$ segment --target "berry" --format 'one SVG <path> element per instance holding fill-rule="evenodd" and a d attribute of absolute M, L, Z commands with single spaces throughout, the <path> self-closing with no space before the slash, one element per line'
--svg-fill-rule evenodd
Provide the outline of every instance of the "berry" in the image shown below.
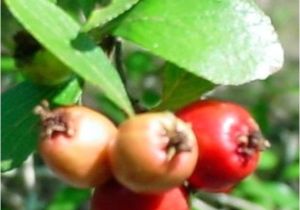
<path fill-rule="evenodd" d="M 43 106 L 38 106 L 35 110 L 41 117 L 43 127 L 38 147 L 39 152 L 46 164 L 62 179 L 73 186 L 82 188 L 89 187 L 93 187 L 103 183 L 111 177 L 111 173 L 109 167 L 107 150 L 109 141 L 112 141 L 116 136 L 117 130 L 111 121 L 101 114 L 88 108 L 81 106 L 75 106 L 61 107 L 51 111 L 48 109 L 46 104 Z"/>
<path fill-rule="evenodd" d="M 111 181 L 103 186 L 96 188 L 93 194 L 91 201 L 91 210 L 188 210 L 187 196 L 185 192 L 180 188 L 174 188 L 167 191 L 163 193 L 157 194 L 141 194 L 135 193 L 122 186 L 115 181 Z"/>
<path fill-rule="evenodd" d="M 198 152 L 195 137 L 190 127 L 171 113 L 146 113 L 132 117 L 120 125 L 117 139 L 110 146 L 110 160 L 113 174 L 119 182 L 134 192 L 160 192 L 180 185 L 190 176 L 194 169 L 197 159 Z"/>
<path fill-rule="evenodd" d="M 186 122 L 191 124 L 197 139 L 199 151 L 199 155 L 196 168 L 192 175 L 188 181 L 193 186 L 205 190 L 215 192 L 226 192 L 244 178 L 252 173 L 256 168 L 259 158 L 259 152 L 270 146 L 268 141 L 264 139 L 258 125 L 247 110 L 236 104 L 229 102 L 213 100 L 205 100 L 191 104 L 177 112 L 177 116 Z"/>

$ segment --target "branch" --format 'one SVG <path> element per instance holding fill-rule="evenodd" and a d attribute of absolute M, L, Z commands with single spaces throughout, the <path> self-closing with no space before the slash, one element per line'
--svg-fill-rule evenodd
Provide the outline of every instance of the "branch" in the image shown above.
<path fill-rule="evenodd" d="M 220 204 L 232 207 L 239 209 L 248 210 L 266 210 L 265 208 L 261 206 L 243 199 L 228 194 L 220 193 L 208 193 L 198 192 L 197 195 L 214 201 Z"/>
<path fill-rule="evenodd" d="M 237 197 L 226 194 L 218 194 L 220 195 L 216 195 L 216 199 L 221 203 L 225 205 L 235 207 L 239 209 L 248 210 L 266 210 L 266 209 L 256 204 L 245 200 Z"/>
<path fill-rule="evenodd" d="M 141 113 L 147 111 L 145 108 L 140 105 L 138 100 L 131 96 L 128 85 L 127 77 L 126 73 L 126 69 L 124 67 L 122 55 L 122 43 L 120 40 L 116 39 L 115 42 L 115 50 L 114 54 L 115 58 L 115 64 L 120 76 L 126 90 L 130 100 L 134 108 L 136 113 Z"/>
<path fill-rule="evenodd" d="M 122 44 L 120 40 L 116 39 L 115 42 L 115 61 L 116 67 L 118 71 L 120 76 L 123 83 L 127 90 L 128 83 L 127 85 L 127 83 L 126 74 L 122 59 Z"/>
<path fill-rule="evenodd" d="M 191 203 L 192 207 L 195 207 L 196 209 L 203 210 L 217 210 L 217 209 L 206 203 L 200 199 L 192 199 Z"/>

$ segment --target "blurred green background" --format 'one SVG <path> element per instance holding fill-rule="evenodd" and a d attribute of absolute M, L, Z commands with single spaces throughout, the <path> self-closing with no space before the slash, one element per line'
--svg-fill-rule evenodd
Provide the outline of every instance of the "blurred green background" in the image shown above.
<path fill-rule="evenodd" d="M 266 80 L 253 82 L 240 86 L 222 86 L 217 88 L 212 92 L 207 93 L 206 97 L 225 99 L 237 102 L 248 108 L 254 115 L 261 127 L 264 134 L 272 142 L 272 148 L 263 153 L 257 172 L 239 184 L 231 194 L 213 194 L 201 192 L 195 194 L 191 197 L 193 209 L 240 209 L 257 210 L 261 209 L 272 210 L 294 210 L 299 209 L 299 95 L 299 5 L 299 1 L 287 0 L 256 0 L 262 9 L 270 16 L 285 50 L 285 63 L 283 69 Z M 1 204 L 3 210 L 37 210 L 41 209 L 58 210 L 88 209 L 88 199 L 91 193 L 87 190 L 79 190 L 68 187 L 58 180 L 43 164 L 38 155 L 34 154 L 18 169 L 1 174 L 1 193 L 2 197 Z M 164 62 L 132 44 L 126 42 L 123 45 L 123 57 L 129 80 L 129 91 L 140 104 L 149 108 L 154 107 L 159 101 L 162 85 L 160 68 Z M 12 17 L 1 0 L 2 35 L 1 40 L 1 84 L 2 92 L 24 80 L 17 68 L 12 57 L 14 48 L 13 35 L 22 28 Z M 124 115 L 115 107 L 99 92 L 95 92 L 93 88 L 86 85 L 83 98 L 83 104 L 102 110 L 117 122 L 124 119 Z M 63 8 L 72 8 L 68 12 L 76 18 L 78 14 L 77 8 L 73 6 L 73 1 L 57 1 Z"/>

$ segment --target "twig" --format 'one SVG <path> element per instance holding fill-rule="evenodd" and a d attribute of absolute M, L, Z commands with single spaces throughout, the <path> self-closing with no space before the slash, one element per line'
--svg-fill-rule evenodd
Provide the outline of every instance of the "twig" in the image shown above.
<path fill-rule="evenodd" d="M 195 207 L 200 210 L 217 210 L 217 209 L 211 206 L 203 201 L 199 199 L 192 199 L 192 202 L 191 203 L 193 207 Z"/>
<path fill-rule="evenodd" d="M 266 210 L 265 208 L 256 204 L 240 198 L 228 194 L 220 193 L 208 193 L 199 192 L 196 194 L 200 196 L 214 201 L 220 204 L 233 207 L 238 209 L 249 210 Z"/>
<path fill-rule="evenodd" d="M 219 194 L 215 196 L 218 201 L 222 204 L 238 208 L 238 209 L 249 210 L 266 210 L 266 209 L 256 204 L 245 200 L 231 195 L 225 194 Z"/>
<path fill-rule="evenodd" d="M 127 82 L 125 69 L 123 65 L 122 58 L 122 44 L 120 40 L 116 39 L 115 40 L 115 61 L 116 67 L 119 73 L 121 79 L 126 89 L 128 89 L 127 86 L 128 88 L 128 84 Z"/>
<path fill-rule="evenodd" d="M 131 102 L 136 113 L 139 113 L 147 111 L 146 109 L 139 104 L 138 100 L 137 100 L 131 96 L 128 85 L 127 77 L 125 68 L 124 67 L 122 59 L 122 43 L 120 40 L 116 39 L 115 42 L 115 50 L 114 54 L 115 58 L 115 64 L 118 71 L 121 79 L 123 83 L 128 95 Z"/>

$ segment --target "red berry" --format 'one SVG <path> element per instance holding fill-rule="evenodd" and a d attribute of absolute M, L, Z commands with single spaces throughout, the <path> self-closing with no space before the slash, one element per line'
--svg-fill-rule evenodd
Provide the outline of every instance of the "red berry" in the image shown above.
<path fill-rule="evenodd" d="M 111 172 L 109 167 L 107 149 L 108 151 L 108 143 L 116 137 L 117 130 L 111 121 L 101 114 L 97 112 L 82 106 L 77 106 L 61 107 L 51 111 L 47 109 L 47 107 L 38 106 L 35 111 L 41 115 L 43 128 L 41 138 L 38 146 L 39 152 L 45 162 L 58 176 L 71 185 L 77 187 L 93 187 L 103 183 L 111 177 Z"/>
<path fill-rule="evenodd" d="M 198 142 L 199 154 L 197 165 L 195 170 L 189 180 L 190 184 L 195 187 L 205 190 L 215 192 L 226 192 L 236 184 L 255 170 L 259 159 L 259 151 L 264 149 L 270 145 L 263 137 L 257 124 L 248 111 L 242 107 L 234 103 L 214 100 L 204 100 L 192 104 L 177 112 L 178 117 L 191 124 Z"/>
<path fill-rule="evenodd" d="M 91 202 L 91 210 L 188 210 L 187 196 L 185 192 L 180 188 L 174 188 L 170 190 L 160 194 L 138 194 L 131 191 L 114 181 L 112 181 L 102 186 L 96 188 L 93 194 Z"/>
<path fill-rule="evenodd" d="M 147 113 L 138 115 L 129 119 L 120 125 L 116 141 L 113 141 L 110 147 L 110 159 L 112 171 L 117 180 L 132 191 L 137 192 L 160 192 L 180 185 L 190 176 L 194 169 L 196 164 L 198 152 L 196 139 L 191 128 L 182 121 L 170 113 Z"/>

